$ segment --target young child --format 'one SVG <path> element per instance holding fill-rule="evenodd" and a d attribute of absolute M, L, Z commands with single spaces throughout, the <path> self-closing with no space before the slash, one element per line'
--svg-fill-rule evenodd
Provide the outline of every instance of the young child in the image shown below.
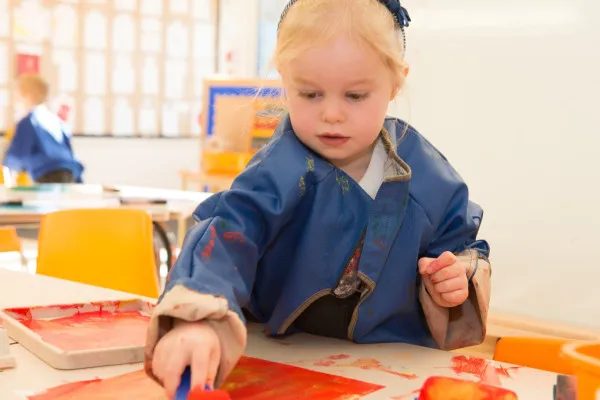
<path fill-rule="evenodd" d="M 489 246 L 476 238 L 483 211 L 468 199 L 468 188 L 444 157 L 424 138 L 405 122 L 385 116 L 389 104 L 401 89 L 408 69 L 404 59 L 404 29 L 410 20 L 398 0 L 296 0 L 287 5 L 280 24 L 274 62 L 282 78 L 289 113 L 266 146 L 262 148 L 228 190 L 212 196 L 195 210 L 196 226 L 190 231 L 152 319 L 148 335 L 145 367 L 149 375 L 161 383 L 172 397 L 185 367 L 191 366 L 193 385 L 219 385 L 231 371 L 246 347 L 245 316 L 266 324 L 266 334 L 275 336 L 301 332 L 349 340 L 358 343 L 401 342 L 446 349 L 478 344 L 484 339 L 490 292 Z"/>
<path fill-rule="evenodd" d="M 58 116 L 54 114 L 45 106 L 49 93 L 49 87 L 47 83 L 41 76 L 34 74 L 24 74 L 19 77 L 17 84 L 17 102 L 28 111 L 25 117 L 18 122 L 14 135 L 5 155 L 3 166 L 14 172 L 26 171 L 36 183 L 74 183 L 82 181 L 83 166 L 75 157 L 72 150 L 70 140 L 70 134 Z"/>

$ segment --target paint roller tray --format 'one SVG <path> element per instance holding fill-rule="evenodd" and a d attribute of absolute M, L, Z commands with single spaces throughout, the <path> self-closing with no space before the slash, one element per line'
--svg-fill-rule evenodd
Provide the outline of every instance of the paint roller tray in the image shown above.
<path fill-rule="evenodd" d="M 54 368 L 68 370 L 139 362 L 143 361 L 146 332 L 154 304 L 137 299 L 100 302 L 18 308 L 11 308 L 0 310 L 0 316 L 9 335 L 24 347 Z"/>

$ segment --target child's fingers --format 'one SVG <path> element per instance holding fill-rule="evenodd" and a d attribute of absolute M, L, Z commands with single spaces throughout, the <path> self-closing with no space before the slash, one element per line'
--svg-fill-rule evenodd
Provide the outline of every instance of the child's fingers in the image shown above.
<path fill-rule="evenodd" d="M 182 350 L 170 352 L 170 355 L 166 361 L 161 365 L 164 370 L 163 377 L 163 386 L 170 399 L 174 398 L 179 385 L 181 381 L 181 378 L 189 362 L 189 356 Z"/>
<path fill-rule="evenodd" d="M 456 277 L 434 284 L 435 289 L 434 290 L 438 293 L 442 294 L 464 289 L 467 287 L 467 281 L 466 276 L 456 276 Z"/>
<path fill-rule="evenodd" d="M 466 289 L 457 290 L 450 292 L 441 294 L 441 297 L 446 303 L 457 306 L 464 303 L 468 297 L 468 288 Z"/>
<path fill-rule="evenodd" d="M 426 273 L 434 274 L 438 271 L 457 262 L 456 256 L 452 253 L 447 251 L 443 253 L 437 258 L 430 263 Z"/>
<path fill-rule="evenodd" d="M 420 274 L 426 274 L 428 273 L 427 270 L 429 266 L 434 259 L 432 258 L 422 257 L 424 258 L 419 259 L 418 262 L 418 269 Z"/>
<path fill-rule="evenodd" d="M 161 342 L 160 341 L 156 347 L 151 361 L 152 365 L 152 372 L 161 383 L 164 379 L 164 370 L 163 366 L 165 365 L 165 356 L 166 352 L 162 350 Z"/>
<path fill-rule="evenodd" d="M 202 388 L 203 391 L 208 381 L 208 369 L 210 356 L 209 355 L 209 349 L 204 346 L 198 346 L 194 351 L 191 367 L 191 387 L 195 390 L 200 390 L 196 388 Z"/>
<path fill-rule="evenodd" d="M 459 264 L 454 264 L 438 270 L 434 273 L 430 275 L 432 282 L 437 283 L 448 280 L 452 279 L 461 275 L 465 275 L 466 276 L 464 268 Z"/>
<path fill-rule="evenodd" d="M 212 389 L 214 389 L 214 385 L 220 364 L 221 360 L 221 355 L 220 346 L 215 346 L 212 351 L 208 361 L 207 379 L 206 384 Z"/>

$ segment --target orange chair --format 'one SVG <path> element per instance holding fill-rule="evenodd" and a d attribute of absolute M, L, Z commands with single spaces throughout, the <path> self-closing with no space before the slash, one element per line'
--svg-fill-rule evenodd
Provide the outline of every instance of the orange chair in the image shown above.
<path fill-rule="evenodd" d="M 496 361 L 503 362 L 568 375 L 573 374 L 573 368 L 567 360 L 561 355 L 562 346 L 571 341 L 564 339 L 529 337 L 504 337 L 497 342 L 493 358 Z"/>
<path fill-rule="evenodd" d="M 18 235 L 15 227 L 11 226 L 2 226 L 0 229 L 0 252 L 16 252 L 20 254 L 21 258 L 21 262 L 22 266 L 27 266 L 27 261 L 23 253 L 21 240 Z"/>
<path fill-rule="evenodd" d="M 40 223 L 37 273 L 44 275 L 112 289 L 157 299 L 159 292 L 159 285 L 153 245 L 153 227 L 151 218 L 145 211 L 134 209 L 80 209 L 62 210 L 45 215 Z"/>
<path fill-rule="evenodd" d="M 574 373 L 577 378 L 577 389 L 578 399 L 583 400 L 594 400 L 599 398 L 600 394 L 600 342 L 576 342 L 567 344 L 563 347 L 562 352 L 570 364 L 573 365 Z"/>

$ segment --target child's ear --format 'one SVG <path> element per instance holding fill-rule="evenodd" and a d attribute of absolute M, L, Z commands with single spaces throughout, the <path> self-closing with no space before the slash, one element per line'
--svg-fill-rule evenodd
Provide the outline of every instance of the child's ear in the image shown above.
<path fill-rule="evenodd" d="M 404 77 L 405 79 L 408 75 L 410 70 L 410 67 L 408 63 L 406 63 L 404 67 L 402 72 L 403 72 Z"/>
<path fill-rule="evenodd" d="M 394 88 L 392 92 L 391 100 L 395 99 L 398 94 L 402 88 L 404 84 L 404 82 L 408 75 L 410 68 L 407 63 L 402 69 L 401 71 L 402 77 L 397 80 L 395 84 Z"/>

